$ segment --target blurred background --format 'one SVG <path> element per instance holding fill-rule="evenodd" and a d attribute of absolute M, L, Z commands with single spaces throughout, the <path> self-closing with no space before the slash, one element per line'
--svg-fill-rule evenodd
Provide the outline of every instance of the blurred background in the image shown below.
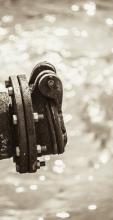
<path fill-rule="evenodd" d="M 79 220 L 113 220 L 113 0 L 97 0 L 93 1 L 81 0 L 11 0 L 0 0 L 0 88 L 3 89 L 3 82 L 10 74 L 17 74 L 26 73 L 28 78 L 35 64 L 41 61 L 48 61 L 55 65 L 58 74 L 63 81 L 64 89 L 64 96 L 63 109 L 66 126 L 68 133 L 68 143 L 65 154 L 58 156 L 45 156 L 47 166 L 39 171 L 35 174 L 30 174 L 20 175 L 16 173 L 14 165 L 11 159 L 9 160 L 0 161 L 0 220 L 58 220 L 62 219 Z"/>

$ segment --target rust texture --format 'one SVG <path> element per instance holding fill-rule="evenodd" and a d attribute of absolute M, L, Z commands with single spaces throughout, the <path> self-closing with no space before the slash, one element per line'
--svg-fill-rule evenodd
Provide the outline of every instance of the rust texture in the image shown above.
<path fill-rule="evenodd" d="M 12 156 L 12 152 L 11 147 L 12 147 L 11 142 L 11 131 L 9 112 L 9 97 L 7 93 L 8 92 L 1 92 L 0 90 L 0 159 L 3 159 L 8 158 Z"/>
<path fill-rule="evenodd" d="M 16 171 L 20 173 L 34 173 L 43 166 L 45 166 L 45 160 L 39 157 L 44 155 L 57 154 L 62 154 L 65 150 L 65 146 L 67 142 L 67 135 L 66 130 L 64 124 L 62 112 L 62 104 L 63 90 L 62 83 L 56 73 L 55 67 L 51 64 L 46 62 L 40 62 L 33 70 L 29 82 L 27 80 L 26 75 L 11 75 L 5 83 L 7 90 L 0 90 L 0 159 L 5 159 L 13 156 L 13 161 L 16 166 Z"/>

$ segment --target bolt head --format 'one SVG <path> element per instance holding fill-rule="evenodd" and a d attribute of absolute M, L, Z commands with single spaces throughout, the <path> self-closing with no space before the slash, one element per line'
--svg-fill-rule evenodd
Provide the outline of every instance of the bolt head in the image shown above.
<path fill-rule="evenodd" d="M 33 117 L 35 122 L 38 122 L 39 118 L 38 113 L 36 111 L 34 114 L 33 112 Z"/>
<path fill-rule="evenodd" d="M 20 155 L 20 149 L 18 145 L 16 148 L 16 156 L 19 157 Z"/>
<path fill-rule="evenodd" d="M 40 161 L 40 166 L 42 167 L 46 165 L 45 161 Z"/>
<path fill-rule="evenodd" d="M 49 88 L 53 88 L 55 83 L 53 79 L 49 79 L 48 82 L 48 84 Z"/>
<path fill-rule="evenodd" d="M 38 159 L 37 164 L 37 169 L 40 169 L 40 161 Z"/>
<path fill-rule="evenodd" d="M 42 114 L 38 114 L 36 111 L 34 114 L 33 112 L 33 117 L 35 122 L 39 122 L 37 121 L 44 119 L 44 115 Z"/>
<path fill-rule="evenodd" d="M 41 146 L 41 150 L 42 152 L 46 152 L 47 151 L 47 147 L 45 146 Z"/>
<path fill-rule="evenodd" d="M 39 145 L 37 145 L 37 153 L 40 154 L 41 154 L 41 146 Z"/>
<path fill-rule="evenodd" d="M 38 154 L 42 154 L 46 152 L 47 151 L 47 147 L 45 146 L 37 145 L 37 152 Z"/>
<path fill-rule="evenodd" d="M 17 125 L 17 115 L 13 115 L 13 124 L 16 125 Z"/>
<path fill-rule="evenodd" d="M 32 166 L 33 171 L 36 171 L 37 169 L 37 161 L 35 161 Z"/>
<path fill-rule="evenodd" d="M 43 120 L 44 119 L 44 115 L 43 114 L 39 114 L 39 116 L 38 114 L 39 120 Z"/>
<path fill-rule="evenodd" d="M 13 89 L 14 88 L 10 87 L 9 86 L 8 91 L 9 96 L 12 96 L 13 94 Z"/>

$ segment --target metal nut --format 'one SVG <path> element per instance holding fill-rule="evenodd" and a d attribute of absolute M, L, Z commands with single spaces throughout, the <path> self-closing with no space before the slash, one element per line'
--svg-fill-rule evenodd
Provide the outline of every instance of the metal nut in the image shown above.
<path fill-rule="evenodd" d="M 16 125 L 17 125 L 17 115 L 13 115 L 13 124 Z"/>
<path fill-rule="evenodd" d="M 36 171 L 37 167 L 37 161 L 35 161 L 32 167 L 33 171 Z"/>
<path fill-rule="evenodd" d="M 34 121 L 37 122 L 42 119 L 44 119 L 44 115 L 42 114 L 38 114 L 36 111 L 34 114 L 33 112 Z"/>
<path fill-rule="evenodd" d="M 38 159 L 37 164 L 37 169 L 40 169 L 40 161 Z"/>
<path fill-rule="evenodd" d="M 41 154 L 41 146 L 39 145 L 37 145 L 37 153 L 40 154 Z"/>
<path fill-rule="evenodd" d="M 9 96 L 12 96 L 13 94 L 13 89 L 14 88 L 10 87 L 9 86 L 8 91 Z"/>
<path fill-rule="evenodd" d="M 42 167 L 46 165 L 45 161 L 40 161 L 40 166 Z"/>
<path fill-rule="evenodd" d="M 45 146 L 43 146 L 37 145 L 37 153 L 40 154 L 47 151 L 47 147 Z"/>
<path fill-rule="evenodd" d="M 41 146 L 41 150 L 42 152 L 46 152 L 47 151 L 47 147 L 45 146 Z"/>
<path fill-rule="evenodd" d="M 16 156 L 18 156 L 19 158 L 20 154 L 20 149 L 18 145 L 16 148 Z"/>
<path fill-rule="evenodd" d="M 55 84 L 54 80 L 50 79 L 49 81 L 48 79 L 48 86 L 51 88 L 55 87 L 54 86 L 54 82 Z"/>

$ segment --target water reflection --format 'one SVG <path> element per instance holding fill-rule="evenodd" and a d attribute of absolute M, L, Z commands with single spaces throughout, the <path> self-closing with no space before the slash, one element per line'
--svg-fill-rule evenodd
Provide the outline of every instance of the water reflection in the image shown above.
<path fill-rule="evenodd" d="M 11 15 L 6 15 L 2 17 L 1 20 L 3 23 L 9 23 L 13 22 L 14 17 Z"/>
<path fill-rule="evenodd" d="M 112 27 L 113 25 L 113 19 L 111 18 L 106 18 L 106 20 L 105 21 L 108 26 Z"/>
<path fill-rule="evenodd" d="M 70 214 L 69 216 L 69 213 L 65 212 L 59 212 L 61 213 L 57 213 L 56 216 L 62 219 L 69 218 Z"/>
<path fill-rule="evenodd" d="M 92 204 L 88 206 L 88 209 L 93 211 L 94 210 L 98 209 L 96 208 L 98 207 L 94 204 Z"/>
<path fill-rule="evenodd" d="M 30 187 L 29 188 L 34 191 L 38 189 L 38 186 L 36 185 L 30 185 Z"/>
<path fill-rule="evenodd" d="M 75 5 L 75 4 L 71 6 L 72 11 L 76 12 L 79 11 L 79 7 L 80 9 L 79 5 Z"/>
<path fill-rule="evenodd" d="M 91 219 L 102 220 L 109 220 L 113 218 L 112 205 L 112 188 L 113 176 L 112 171 L 113 161 L 112 157 L 113 153 L 112 147 L 113 143 L 113 125 L 112 121 L 113 117 L 113 76 L 113 35 L 113 17 L 112 13 L 113 9 L 113 5 L 112 1 L 96 0 L 98 1 L 55 1 L 54 3 L 51 1 L 7 1 L 0 1 L 0 5 L 2 9 L 0 17 L 0 63 L 1 71 L 0 80 L 3 81 L 9 74 L 28 73 L 28 77 L 33 67 L 37 62 L 46 60 L 56 65 L 57 71 L 63 82 L 64 88 L 64 101 L 63 105 L 64 113 L 64 117 L 68 133 L 69 139 L 65 154 L 63 156 L 45 157 L 47 166 L 36 174 L 32 175 L 17 175 L 11 161 L 0 161 L 1 176 L 0 205 L 1 212 L 0 219 L 8 219 L 53 220 L 67 218 L 74 220 L 87 220 Z"/>
<path fill-rule="evenodd" d="M 86 11 L 87 15 L 91 16 L 95 15 L 96 11 L 96 3 L 92 1 L 90 3 L 90 1 L 86 3 L 83 5 L 83 7 Z"/>
<path fill-rule="evenodd" d="M 25 191 L 25 188 L 23 187 L 17 187 L 16 189 L 16 193 L 21 193 Z"/>

